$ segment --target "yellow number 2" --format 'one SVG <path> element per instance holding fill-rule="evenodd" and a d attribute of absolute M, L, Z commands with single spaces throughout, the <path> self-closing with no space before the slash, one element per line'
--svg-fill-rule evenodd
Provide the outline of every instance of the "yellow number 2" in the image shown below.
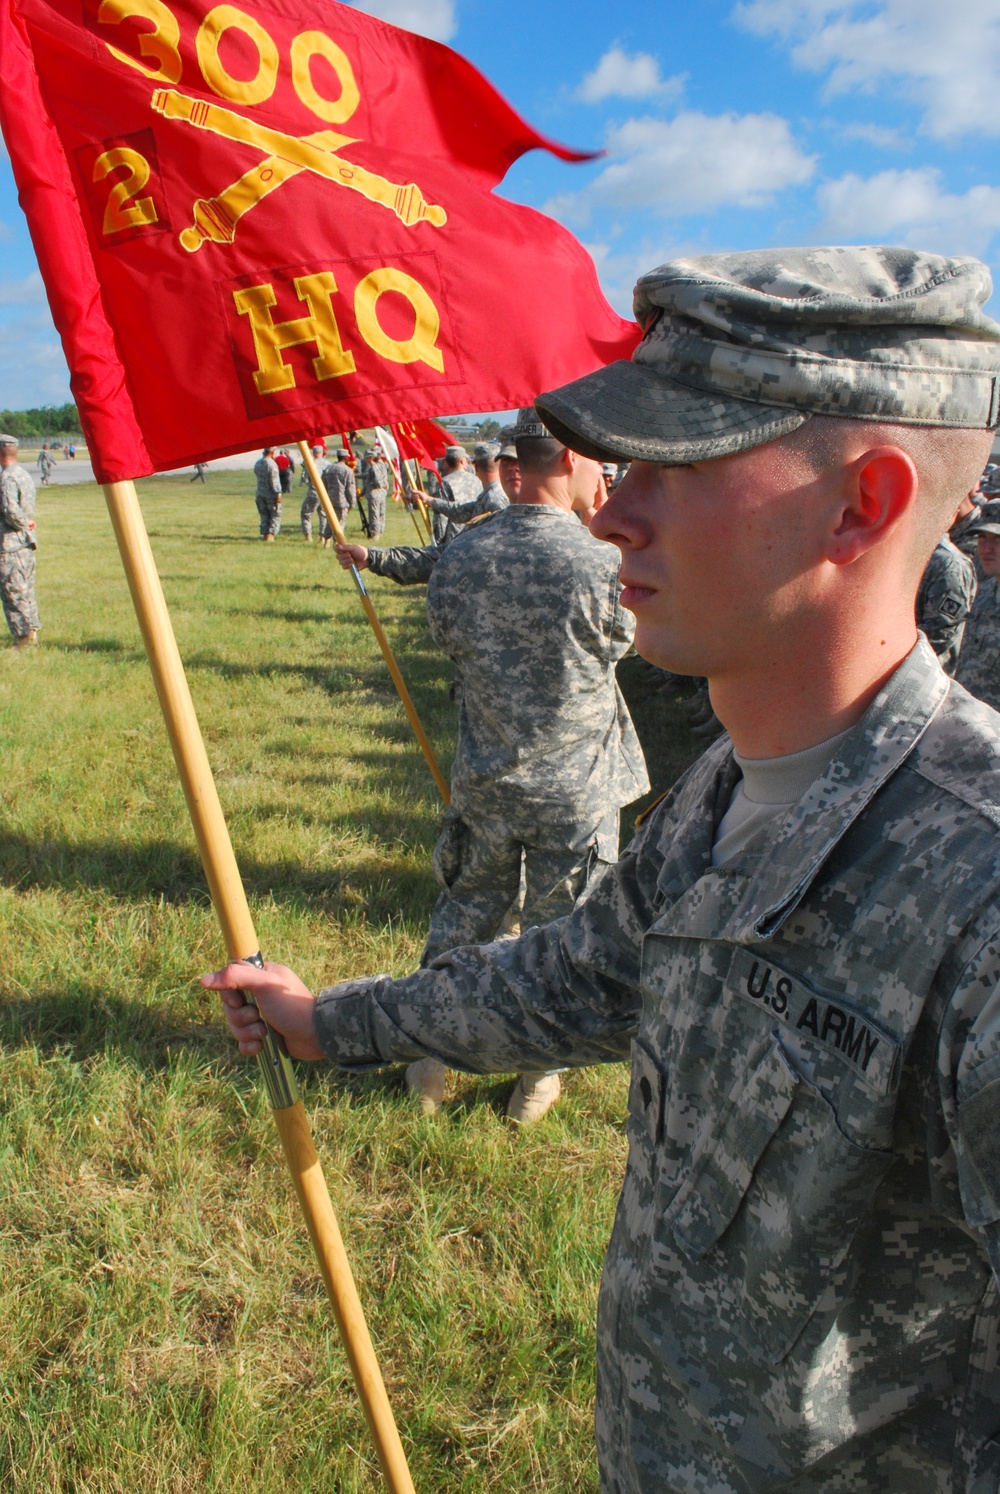
<path fill-rule="evenodd" d="M 138 151 L 122 146 L 104 151 L 94 163 L 93 183 L 104 181 L 112 171 L 125 166 L 128 170 L 128 175 L 112 183 L 104 213 L 102 232 L 106 236 L 159 222 L 152 196 L 138 197 L 149 180 L 151 169 L 148 160 Z"/>

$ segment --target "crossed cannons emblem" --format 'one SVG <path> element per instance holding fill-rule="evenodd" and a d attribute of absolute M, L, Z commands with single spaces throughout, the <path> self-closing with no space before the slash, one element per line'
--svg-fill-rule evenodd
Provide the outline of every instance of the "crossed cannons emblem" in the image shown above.
<path fill-rule="evenodd" d="M 438 228 L 448 221 L 444 207 L 428 203 L 416 183 L 399 185 L 346 160 L 335 152 L 357 141 L 327 130 L 299 138 L 259 124 L 221 106 L 194 99 L 174 89 L 161 89 L 154 91 L 151 108 L 165 116 L 264 151 L 265 159 L 212 199 L 197 199 L 193 205 L 194 223 L 179 234 L 180 244 L 193 253 L 205 242 L 232 244 L 240 217 L 283 183 L 306 169 L 391 210 L 407 227 L 425 221 Z"/>

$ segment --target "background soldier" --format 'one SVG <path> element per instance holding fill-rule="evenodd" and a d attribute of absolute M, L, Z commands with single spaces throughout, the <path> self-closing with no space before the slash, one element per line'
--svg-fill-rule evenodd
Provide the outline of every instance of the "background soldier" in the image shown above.
<path fill-rule="evenodd" d="M 454 504 L 466 502 L 478 497 L 481 487 L 480 482 L 469 469 L 468 457 L 463 447 L 455 445 L 447 448 L 442 462 L 441 497 L 445 502 Z M 439 509 L 432 520 L 432 532 L 435 543 L 444 544 L 447 525 L 446 513 Z"/>
<path fill-rule="evenodd" d="M 597 1327 L 597 1450 L 606 1494 L 856 1494 L 993 1494 L 1000 1485 L 1000 836 L 997 714 L 950 680 L 915 625 L 915 595 L 930 552 L 991 449 L 1000 363 L 1000 328 L 982 312 L 992 281 L 980 262 L 882 246 L 748 251 L 675 260 L 640 279 L 634 309 L 645 334 L 635 354 L 536 401 L 548 425 L 590 456 L 632 459 L 629 476 L 593 521 L 594 533 L 616 544 L 639 653 L 664 668 L 707 676 L 726 733 L 646 817 L 638 836 L 568 917 L 512 940 L 458 949 L 406 978 L 359 977 L 313 996 L 290 970 L 233 963 L 206 983 L 225 991 L 230 1027 L 245 1053 L 260 1051 L 263 1014 L 296 1054 L 357 1067 L 436 1055 L 489 1073 L 531 1063 L 586 1063 L 631 1055 L 627 1168 L 602 1278 Z"/>
<path fill-rule="evenodd" d="M 51 474 L 55 467 L 55 460 L 46 442 L 40 451 L 37 461 L 42 486 L 49 486 Z"/>
<path fill-rule="evenodd" d="M 978 511 L 978 521 L 973 531 L 978 543 L 978 559 L 983 575 L 966 625 L 961 654 L 955 674 L 956 679 L 973 695 L 1000 711 L 1000 579 L 1000 499 L 987 501 Z"/>
<path fill-rule="evenodd" d="M 322 474 L 324 484 L 342 528 L 346 525 L 347 514 L 356 504 L 356 477 L 347 460 L 349 454 L 345 448 L 338 448 L 336 462 L 327 465 Z M 329 548 L 333 538 L 325 513 L 320 514 L 320 529 L 324 548 Z"/>
<path fill-rule="evenodd" d="M 946 534 L 938 543 L 929 561 L 921 581 L 916 600 L 916 621 L 937 654 L 942 666 L 948 674 L 954 674 L 962 645 L 966 623 L 976 595 L 977 583 L 975 569 L 970 559 L 959 550 Z"/>
<path fill-rule="evenodd" d="M 498 478 L 504 493 L 510 502 L 516 501 L 521 485 L 521 476 L 514 439 L 515 425 L 502 429 L 499 440 L 499 450 L 497 454 Z"/>
<path fill-rule="evenodd" d="M 301 506 L 300 515 L 300 522 L 303 535 L 307 542 L 312 542 L 312 519 L 319 505 L 319 497 L 308 475 L 308 469 L 303 462 L 303 473 L 306 477 L 307 483 L 307 490 Z M 310 448 L 317 465 L 326 452 L 324 446 L 320 444 L 315 444 Z M 321 513 L 320 524 L 320 531 L 323 535 L 323 522 Z"/>
<path fill-rule="evenodd" d="M 18 439 L 3 433 L 0 437 L 0 597 L 6 619 L 16 648 L 36 644 L 40 622 L 35 597 L 35 552 L 37 545 L 35 517 L 35 489 L 31 478 L 18 461 Z"/>
<path fill-rule="evenodd" d="M 467 524 L 488 513 L 499 512 L 508 506 L 509 499 L 500 483 L 498 460 L 500 449 L 499 442 L 479 443 L 474 450 L 473 461 L 477 493 L 463 501 L 451 496 L 443 498 L 426 498 L 425 503 L 428 510 L 444 521 L 444 530 L 439 543 L 442 548 L 455 536 L 458 526 Z"/>
<path fill-rule="evenodd" d="M 378 539 L 384 530 L 388 493 L 392 478 L 391 467 L 380 446 L 376 444 L 364 468 L 363 477 L 363 485 L 368 509 L 367 520 L 368 536 L 372 539 Z"/>
<path fill-rule="evenodd" d="M 281 486 L 279 469 L 274 459 L 274 448 L 266 448 L 254 466 L 256 481 L 256 504 L 260 519 L 260 536 L 267 542 L 273 543 L 281 528 Z"/>

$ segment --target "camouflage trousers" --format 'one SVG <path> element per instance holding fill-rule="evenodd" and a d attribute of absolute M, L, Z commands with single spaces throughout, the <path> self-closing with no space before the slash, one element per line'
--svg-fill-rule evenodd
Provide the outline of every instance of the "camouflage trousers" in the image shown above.
<path fill-rule="evenodd" d="M 308 539 L 312 539 L 312 519 L 319 505 L 319 499 L 317 494 L 310 490 L 302 502 L 300 513 L 300 522 L 303 535 Z M 321 525 L 322 523 L 322 510 L 320 510 Z"/>
<path fill-rule="evenodd" d="M 386 519 L 387 492 L 383 489 L 378 489 L 368 493 L 368 533 L 370 538 L 374 539 L 379 537 L 384 531 Z"/>
<path fill-rule="evenodd" d="M 35 598 L 35 580 L 36 564 L 35 549 L 30 546 L 23 546 L 17 550 L 0 551 L 0 595 L 6 620 L 11 633 L 16 637 L 24 637 L 41 626 Z"/>
<path fill-rule="evenodd" d="M 525 891 L 520 916 L 522 930 L 567 915 L 603 868 L 618 852 L 618 811 L 599 822 L 540 828 L 530 835 L 514 834 L 507 823 L 486 818 L 467 819 L 451 808 L 446 813 L 433 856 L 434 873 L 443 889 L 434 907 L 421 963 L 422 967 L 442 953 L 462 945 L 488 943 L 500 934 L 505 918 L 518 900 L 523 869 Z"/>
<path fill-rule="evenodd" d="M 319 532 L 322 539 L 333 538 L 333 531 L 327 519 L 325 510 L 320 504 L 318 495 L 313 494 L 303 501 L 300 518 L 303 534 L 310 539 L 312 534 L 312 516 L 318 511 Z M 332 506 L 342 528 L 346 525 L 346 521 L 349 508 L 347 504 L 331 499 Z"/>
<path fill-rule="evenodd" d="M 269 497 L 258 495 L 255 500 L 260 519 L 260 536 L 265 536 L 270 533 L 276 535 L 280 532 L 281 524 L 281 508 L 280 501 L 276 495 Z"/>

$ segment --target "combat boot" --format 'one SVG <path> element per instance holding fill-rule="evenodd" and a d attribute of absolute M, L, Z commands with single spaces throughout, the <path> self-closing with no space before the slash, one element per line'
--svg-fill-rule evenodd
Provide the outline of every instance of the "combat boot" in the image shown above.
<path fill-rule="evenodd" d="M 561 1091 L 561 1082 L 558 1074 L 521 1075 L 508 1103 L 506 1116 L 517 1125 L 531 1124 L 541 1119 L 558 1101 Z"/>
<path fill-rule="evenodd" d="M 26 648 L 37 644 L 37 630 L 31 630 L 28 634 L 21 636 L 15 636 L 13 640 L 14 647 L 19 648 Z"/>
<path fill-rule="evenodd" d="M 408 1093 L 418 1104 L 424 1115 L 434 1115 L 441 1111 L 444 1094 L 447 1069 L 444 1064 L 432 1057 L 409 1064 L 405 1072 L 405 1079 Z"/>
<path fill-rule="evenodd" d="M 263 537 L 265 543 L 275 543 L 275 536 L 271 533 L 269 533 Z"/>

